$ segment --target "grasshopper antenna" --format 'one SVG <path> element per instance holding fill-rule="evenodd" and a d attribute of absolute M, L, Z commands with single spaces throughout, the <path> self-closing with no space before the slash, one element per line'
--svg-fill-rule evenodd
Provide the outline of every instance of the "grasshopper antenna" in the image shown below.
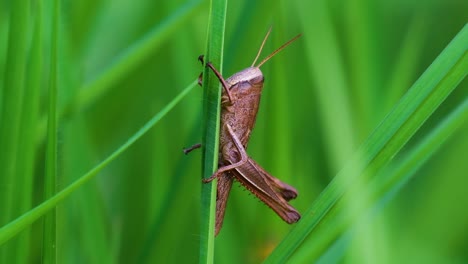
<path fill-rule="evenodd" d="M 298 35 L 294 37 L 277 49 L 269 55 L 263 60 L 261 61 L 257 67 L 258 68 L 259 68 L 266 62 L 275 55 L 289 45 L 301 36 L 303 34 L 298 34 Z M 270 32 L 268 32 L 267 37 L 269 33 Z M 262 46 L 263 48 L 263 44 L 262 42 Z M 271 28 L 270 29 L 271 31 Z"/>
<path fill-rule="evenodd" d="M 254 66 L 260 55 L 266 41 L 267 40 L 272 29 L 272 27 L 271 25 L 265 37 L 264 38 L 259 50 L 256 56 L 254 61 L 251 66 L 251 67 L 255 67 Z"/>

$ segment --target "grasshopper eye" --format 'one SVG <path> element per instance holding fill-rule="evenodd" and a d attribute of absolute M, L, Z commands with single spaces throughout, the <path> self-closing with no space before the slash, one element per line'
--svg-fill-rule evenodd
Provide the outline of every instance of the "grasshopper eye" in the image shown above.
<path fill-rule="evenodd" d="M 264 76 L 262 75 L 258 75 L 254 77 L 249 81 L 252 85 L 253 84 L 263 83 L 264 81 Z"/>

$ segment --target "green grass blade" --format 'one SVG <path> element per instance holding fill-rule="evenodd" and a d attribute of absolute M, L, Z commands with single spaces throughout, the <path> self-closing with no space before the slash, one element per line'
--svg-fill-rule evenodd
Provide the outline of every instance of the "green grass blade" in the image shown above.
<path fill-rule="evenodd" d="M 57 167 L 57 96 L 58 74 L 57 66 L 58 64 L 58 41 L 59 19 L 59 9 L 60 7 L 59 0 L 53 1 L 52 22 L 51 56 L 50 73 L 50 79 L 48 95 L 48 127 L 47 136 L 46 157 L 44 187 L 44 200 L 48 199 L 56 193 Z M 45 263 L 56 263 L 57 252 L 56 237 L 56 211 L 54 207 L 44 217 L 43 233 L 42 262 Z"/>
<path fill-rule="evenodd" d="M 14 220 L 0 229 L 0 245 L 4 244 L 8 240 L 30 225 L 40 217 L 47 213 L 84 184 L 93 178 L 110 163 L 118 157 L 132 145 L 146 133 L 180 102 L 196 85 L 197 81 L 194 81 L 187 87 L 168 104 L 159 112 L 155 115 L 141 128 L 121 146 L 109 156 L 96 166 L 84 175 L 64 189 L 55 195 L 34 208 L 27 213 Z"/>
<path fill-rule="evenodd" d="M 220 113 L 220 97 L 221 93 L 219 80 L 216 77 L 206 66 L 203 73 L 204 103 L 203 141 L 202 142 L 204 148 L 203 157 L 203 178 L 210 177 L 217 168 L 218 158 L 219 133 Z M 216 195 L 216 186 L 217 182 L 216 180 L 209 184 L 202 184 L 201 201 L 201 215 L 202 219 L 201 224 L 200 258 L 199 263 L 213 263 L 214 253 L 214 230 Z M 208 27 L 208 37 L 205 62 L 211 62 L 222 74 L 224 37 L 226 18 L 227 0 L 212 0 L 210 7 L 210 17 Z"/>
<path fill-rule="evenodd" d="M 403 96 L 407 88 L 411 85 L 412 79 L 415 74 L 416 65 L 422 58 L 422 51 L 421 46 L 423 46 L 430 29 L 425 21 L 427 19 L 424 13 L 414 18 L 408 26 L 408 32 L 407 32 L 399 50 L 399 53 L 396 58 L 396 62 L 389 79 L 385 103 L 385 110 L 390 110 L 393 105 Z"/>
<path fill-rule="evenodd" d="M 15 204 L 15 191 L 21 186 L 16 186 L 22 182 L 17 176 L 19 171 L 17 165 L 19 164 L 17 159 L 20 151 L 20 129 L 24 124 L 22 120 L 22 108 L 24 93 L 25 77 L 25 73 L 27 62 L 27 54 L 30 10 L 29 1 L 19 0 L 11 3 L 8 40 L 2 93 L 0 115 L 0 175 L 1 179 L 0 192 L 0 226 L 4 225 L 14 218 L 17 211 Z M 7 247 L 0 249 L 0 263 L 9 263 L 13 262 L 15 257 L 12 253 L 16 252 L 18 246 L 17 241 Z"/>
<path fill-rule="evenodd" d="M 350 60 L 353 61 L 353 67 L 349 69 L 349 73 L 353 96 L 356 98 L 355 105 L 359 119 L 353 121 L 358 128 L 359 138 L 364 138 L 363 133 L 367 134 L 373 128 L 369 126 L 376 124 L 373 119 L 376 111 L 372 111 L 380 98 L 376 96 L 376 89 L 373 89 L 379 84 L 380 74 L 379 68 L 381 63 L 375 63 L 380 57 L 378 40 L 377 36 L 379 26 L 377 23 L 379 20 L 372 19 L 376 14 L 370 11 L 375 9 L 376 2 L 367 0 L 359 0 L 355 1 L 349 1 L 345 3 L 347 12 L 344 14 L 346 22 L 346 48 L 350 55 Z"/>
<path fill-rule="evenodd" d="M 15 209 L 12 215 L 17 216 L 23 214 L 32 207 L 32 203 L 34 184 L 34 172 L 37 155 L 36 146 L 36 140 L 37 126 L 39 118 L 39 113 L 40 93 L 42 86 L 43 45 L 43 41 L 42 4 L 38 2 L 34 13 L 34 30 L 32 40 L 31 51 L 27 68 L 27 76 L 24 94 L 28 94 L 24 98 L 21 116 L 22 123 L 19 136 L 20 140 L 16 168 L 17 166 L 15 193 L 22 194 L 15 197 Z M 31 255 L 30 249 L 31 237 L 31 230 L 29 229 L 18 236 L 19 242 L 11 246 L 12 250 L 9 250 L 9 258 L 13 259 L 19 263 L 28 263 Z"/>
<path fill-rule="evenodd" d="M 307 240 L 290 260 L 292 263 L 299 263 L 310 262 L 314 260 L 318 260 L 340 236 L 344 235 L 348 228 L 359 220 L 368 216 L 369 209 L 380 208 L 389 200 L 388 197 L 394 195 L 407 182 L 414 176 L 416 171 L 429 160 L 429 159 L 458 128 L 468 120 L 468 98 L 461 104 L 417 145 L 391 166 L 386 167 L 383 171 L 376 176 L 375 180 L 371 181 L 368 185 L 348 193 L 336 204 L 322 220 L 320 224 L 311 234 L 311 238 Z M 350 204 L 350 200 L 366 200 L 351 210 L 346 210 L 346 206 Z M 346 250 L 346 247 L 341 247 L 340 250 Z M 335 255 L 342 255 L 335 251 Z"/>
<path fill-rule="evenodd" d="M 0 225 L 7 223 L 12 217 L 11 213 L 13 205 L 13 193 L 15 182 L 17 150 L 19 138 L 18 138 L 21 121 L 21 112 L 24 87 L 26 58 L 27 50 L 27 38 L 29 18 L 29 2 L 22 0 L 12 2 L 9 34 L 8 51 L 6 61 L 4 85 L 2 100 L 2 106 L 0 120 L 0 145 L 2 149 L 0 152 L 0 174 L 2 177 L 2 184 L 0 190 Z"/>
<path fill-rule="evenodd" d="M 399 102 L 392 111 L 383 121 L 360 148 L 356 154 L 345 167 L 327 187 L 307 211 L 301 220 L 282 242 L 278 246 L 265 262 L 268 263 L 284 263 L 310 234 L 328 213 L 354 181 L 365 181 L 376 172 L 384 167 L 398 152 L 445 99 L 465 77 L 468 71 L 468 57 L 467 53 L 468 33 L 468 26 L 466 25 Z"/>
<path fill-rule="evenodd" d="M 409 181 L 409 180 L 414 174 L 447 140 L 459 128 L 468 121 L 468 98 L 467 98 L 427 136 L 415 147 L 395 164 L 382 172 L 380 177 L 374 182 L 372 184 L 378 187 L 370 187 L 371 190 L 377 190 L 375 195 L 382 196 L 396 192 L 403 184 Z"/>
<path fill-rule="evenodd" d="M 343 58 L 337 51 L 339 45 L 325 1 L 314 1 L 306 4 L 307 6 L 300 4 L 297 6 L 298 12 L 302 14 L 304 33 L 304 41 L 307 46 L 306 51 L 306 55 L 311 66 L 310 73 L 316 81 L 316 95 L 321 117 L 320 119 L 323 130 L 324 139 L 329 148 L 327 151 L 328 158 L 334 171 L 338 171 L 352 152 L 353 148 L 356 146 L 353 128 L 352 108 L 349 101 L 350 98 L 348 92 L 350 88 L 346 82 L 346 76 Z M 316 41 L 319 37 L 321 41 Z"/>

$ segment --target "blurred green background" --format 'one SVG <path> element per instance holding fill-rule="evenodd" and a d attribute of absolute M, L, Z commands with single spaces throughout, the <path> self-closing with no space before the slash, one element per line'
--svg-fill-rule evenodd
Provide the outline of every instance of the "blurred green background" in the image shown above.
<path fill-rule="evenodd" d="M 297 188 L 299 196 L 292 204 L 303 213 L 394 105 L 468 21 L 468 2 L 459 0 L 405 1 L 336 0 L 250 1 L 228 2 L 223 73 L 225 77 L 251 65 L 265 33 L 271 25 L 273 30 L 261 59 L 299 32 L 303 34 L 301 38 L 262 67 L 265 78 L 265 85 L 256 126 L 249 144 L 248 153 L 273 175 Z M 101 1 L 61 1 L 58 55 L 59 90 L 58 189 L 62 189 L 84 174 L 118 147 L 198 76 L 202 68 L 196 57 L 205 52 L 209 9 L 209 1 Z M 154 128 L 92 181 L 75 193 L 57 208 L 57 263 L 194 263 L 198 261 L 200 216 L 201 151 L 184 156 L 181 149 L 201 141 L 203 92 L 198 86 Z M 400 191 L 333 244 L 319 261 L 326 263 L 468 263 L 468 162 L 468 124 L 464 124 Z M 31 112 L 23 112 L 21 118 L 33 117 L 30 137 L 35 143 L 30 155 L 18 155 L 14 207 L 20 202 L 25 206 L 15 213 L 15 217 L 42 202 L 48 74 L 50 61 L 51 2 L 30 1 L 26 36 L 27 48 L 24 79 L 25 87 L 30 86 L 32 47 L 39 42 L 43 55 L 39 90 L 34 95 L 24 93 L 23 103 L 32 96 L 38 106 Z M 215 241 L 215 263 L 257 263 L 264 259 L 291 228 L 246 190 L 235 183 L 228 204 L 223 229 Z M 40 263 L 43 224 L 39 221 L 19 236 L 30 240 L 11 239 L 5 246 L 8 263 Z M 468 86 L 465 79 L 401 152 L 406 152 L 437 125 L 443 118 L 468 97 Z M 11 1 L 0 1 L 0 106 L 4 107 L 5 79 L 9 71 L 7 64 Z M 34 40 L 33 31 L 39 17 L 43 24 L 43 41 Z M 306 254 L 296 262 L 309 263 Z M 21 145 L 25 138 L 21 135 L 14 144 Z"/>

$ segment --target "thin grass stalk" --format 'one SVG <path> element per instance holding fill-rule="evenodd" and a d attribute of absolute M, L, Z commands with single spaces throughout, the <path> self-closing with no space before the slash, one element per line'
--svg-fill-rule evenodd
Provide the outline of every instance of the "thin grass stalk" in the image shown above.
<path fill-rule="evenodd" d="M 60 1 L 58 0 L 53 1 L 52 20 L 52 25 L 51 48 L 50 53 L 51 57 L 50 72 L 50 79 L 48 95 L 48 127 L 46 153 L 45 175 L 44 184 L 44 199 L 48 199 L 56 193 L 57 169 L 57 107 L 58 73 L 58 35 L 60 15 Z M 54 207 L 44 218 L 43 234 L 42 263 L 49 263 L 53 264 L 57 262 L 56 229 L 56 210 Z"/>
<path fill-rule="evenodd" d="M 206 66 L 203 73 L 204 101 L 203 139 L 202 144 L 204 149 L 203 154 L 203 178 L 209 178 L 217 168 L 218 164 L 219 131 L 220 117 L 220 99 L 221 93 L 219 80 L 216 77 Z M 214 259 L 214 231 L 216 196 L 216 189 L 217 179 L 211 183 L 202 185 L 201 198 L 201 220 L 200 263 L 213 263 Z M 210 62 L 222 73 L 223 57 L 224 37 L 226 18 L 227 0 L 212 0 L 210 6 L 210 17 L 208 27 L 208 37 L 205 61 Z"/>

